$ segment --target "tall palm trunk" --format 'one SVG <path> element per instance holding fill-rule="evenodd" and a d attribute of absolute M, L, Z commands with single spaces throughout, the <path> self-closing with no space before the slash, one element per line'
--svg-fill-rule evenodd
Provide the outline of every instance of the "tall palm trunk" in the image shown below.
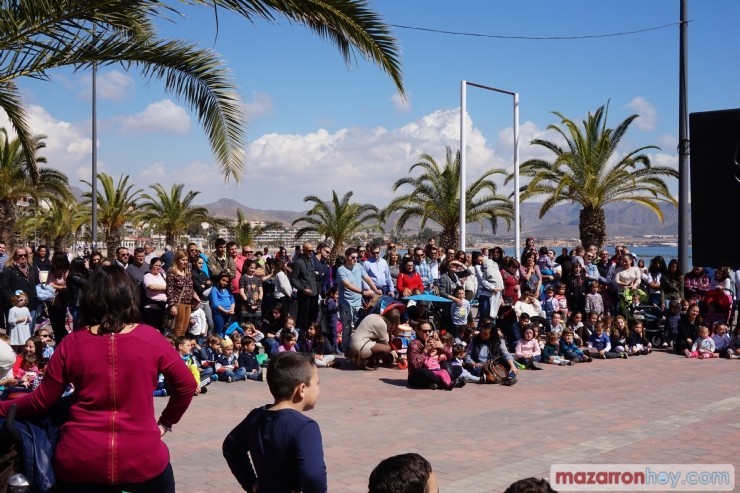
<path fill-rule="evenodd" d="M 14 244 L 20 239 L 15 237 L 15 229 L 17 214 L 17 207 L 14 200 L 6 200 L 4 201 L 0 201 L 0 239 L 6 243 L 9 252 L 13 248 Z"/>
<path fill-rule="evenodd" d="M 107 255 L 107 259 L 112 262 L 116 259 L 115 255 L 115 251 L 118 246 L 120 246 L 120 236 L 119 231 L 115 230 L 110 232 L 106 235 Z"/>
<path fill-rule="evenodd" d="M 173 246 L 173 249 L 177 247 L 175 234 L 169 231 L 166 235 L 165 240 L 165 244 L 168 245 Z"/>
<path fill-rule="evenodd" d="M 595 245 L 600 248 L 604 246 L 607 235 L 606 227 L 605 212 L 602 207 L 594 206 L 585 206 L 580 210 L 579 217 L 579 227 L 581 244 L 585 247 L 591 245 Z"/>
<path fill-rule="evenodd" d="M 448 229 L 444 229 L 440 235 L 440 245 L 445 252 L 448 249 L 453 249 L 458 250 L 460 243 L 459 230 L 456 228 L 450 228 Z"/>

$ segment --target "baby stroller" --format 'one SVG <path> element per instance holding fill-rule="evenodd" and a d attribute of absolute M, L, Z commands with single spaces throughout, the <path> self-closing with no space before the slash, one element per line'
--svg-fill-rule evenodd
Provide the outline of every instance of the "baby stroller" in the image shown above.
<path fill-rule="evenodd" d="M 663 327 L 664 313 L 663 309 L 654 305 L 642 304 L 635 307 L 631 314 L 632 319 L 642 321 L 645 338 L 649 341 L 654 348 L 661 348 L 665 335 L 663 332 Z"/>

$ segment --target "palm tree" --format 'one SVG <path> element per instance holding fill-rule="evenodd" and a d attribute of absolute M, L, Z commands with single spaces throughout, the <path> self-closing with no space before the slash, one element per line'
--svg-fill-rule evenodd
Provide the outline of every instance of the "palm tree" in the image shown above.
<path fill-rule="evenodd" d="M 154 191 L 154 197 L 146 193 L 140 197 L 145 201 L 139 205 L 141 212 L 137 214 L 136 219 L 143 222 L 147 223 L 157 231 L 165 235 L 165 245 L 177 246 L 181 237 L 187 230 L 190 225 L 203 223 L 210 216 L 207 208 L 191 205 L 200 192 L 190 191 L 182 198 L 184 184 L 173 184 L 168 194 L 160 184 L 150 186 Z"/>
<path fill-rule="evenodd" d="M 600 247 L 605 244 L 607 233 L 604 208 L 607 204 L 628 201 L 640 204 L 653 211 L 662 223 L 663 214 L 660 208 L 660 203 L 667 203 L 677 206 L 677 202 L 670 193 L 663 178 L 678 178 L 678 171 L 666 166 L 651 166 L 649 157 L 642 152 L 651 149 L 660 149 L 655 146 L 645 146 L 631 151 L 616 160 L 617 147 L 630 125 L 639 116 L 635 114 L 622 121 L 615 129 L 607 128 L 606 121 L 608 105 L 599 107 L 593 115 L 590 111 L 581 131 L 574 122 L 557 112 L 553 112 L 561 121 L 563 128 L 550 124 L 548 128 L 558 133 L 565 141 L 565 148 L 555 143 L 541 139 L 532 139 L 531 144 L 544 147 L 555 154 L 555 159 L 551 162 L 540 159 L 529 160 L 520 166 L 520 175 L 532 177 L 528 184 L 521 187 L 521 201 L 544 194 L 545 198 L 539 212 L 540 220 L 553 207 L 562 203 L 576 203 L 582 206 L 579 216 L 580 241 L 584 245 L 596 245 Z"/>
<path fill-rule="evenodd" d="M 394 229 L 399 232 L 412 217 L 421 217 L 421 230 L 425 227 L 428 220 L 433 221 L 442 227 L 440 243 L 443 248 L 458 248 L 460 243 L 459 233 L 460 187 L 460 151 L 456 153 L 453 160 L 452 149 L 447 145 L 445 165 L 441 167 L 430 155 L 425 153 L 420 156 L 420 161 L 409 168 L 409 176 L 418 168 L 423 172 L 417 177 L 408 176 L 397 180 L 392 187 L 394 192 L 404 185 L 410 185 L 414 188 L 408 193 L 393 199 L 383 212 L 383 217 L 386 221 L 393 212 L 401 212 Z M 512 200 L 497 194 L 497 185 L 489 178 L 496 174 L 507 175 L 503 169 L 489 169 L 468 186 L 465 193 L 466 215 L 466 222 L 489 222 L 495 235 L 499 219 L 503 219 L 509 228 L 514 217 L 514 210 Z"/>
<path fill-rule="evenodd" d="M 120 176 L 116 185 L 110 175 L 100 172 L 97 176 L 99 184 L 96 200 L 98 211 L 98 222 L 101 227 L 107 249 L 107 258 L 113 261 L 116 248 L 120 245 L 123 235 L 123 229 L 125 224 L 134 220 L 137 214 L 137 201 L 142 190 L 133 190 L 134 184 L 128 184 L 129 176 Z M 91 206 L 93 200 L 92 191 L 83 193 L 83 205 Z M 92 188 L 91 182 L 81 181 Z"/>
<path fill-rule="evenodd" d="M 46 79 L 50 70 L 63 66 L 84 67 L 117 63 L 137 66 L 145 79 L 164 80 L 166 89 L 185 101 L 196 113 L 208 136 L 210 144 L 225 177 L 239 180 L 243 173 L 243 110 L 235 86 L 221 57 L 212 50 L 197 48 L 195 43 L 158 38 L 154 23 L 156 18 L 172 20 L 183 14 L 182 8 L 197 6 L 215 9 L 214 13 L 229 11 L 251 22 L 261 19 L 274 23 L 278 14 L 295 23 L 303 25 L 334 44 L 348 63 L 352 61 L 355 51 L 387 72 L 403 95 L 397 44 L 388 27 L 364 0 L 291 0 L 276 2 L 272 0 L 180 0 L 181 7 L 158 0 L 15 0 L 0 4 L 0 108 L 5 110 L 29 161 L 33 161 L 34 143 L 23 102 L 14 80 L 24 76 Z"/>
<path fill-rule="evenodd" d="M 250 245 L 254 243 L 255 238 L 269 230 L 280 229 L 284 228 L 284 224 L 279 222 L 267 222 L 262 225 L 253 225 L 248 221 L 246 219 L 240 208 L 236 212 L 237 216 L 235 225 L 229 228 L 230 232 L 238 244 L 242 246 L 246 245 Z"/>
<path fill-rule="evenodd" d="M 43 238 L 48 238 L 52 244 L 55 252 L 60 251 L 64 251 L 64 248 L 69 245 L 69 240 L 80 231 L 82 227 L 90 221 L 90 212 L 81 207 L 76 201 L 70 201 L 65 203 L 54 203 L 50 204 L 48 209 L 44 210 L 38 224 L 38 235 Z"/>
<path fill-rule="evenodd" d="M 33 137 L 34 154 L 33 160 L 29 161 L 26 154 L 22 149 L 22 142 L 18 139 L 9 139 L 5 128 L 0 128 L 0 239 L 11 245 L 15 242 L 16 221 L 18 214 L 18 202 L 24 198 L 32 198 L 34 203 L 38 204 L 43 200 L 53 201 L 71 199 L 71 193 L 66 175 L 56 170 L 48 168 L 39 168 L 37 164 L 45 164 L 47 161 L 45 157 L 39 155 L 38 151 L 45 148 L 44 135 L 37 135 Z"/>
<path fill-rule="evenodd" d="M 373 205 L 350 202 L 353 192 L 347 192 L 340 201 L 336 192 L 332 189 L 332 200 L 328 203 L 322 201 L 319 197 L 312 195 L 304 197 L 304 202 L 313 203 L 313 207 L 306 213 L 306 217 L 295 220 L 292 225 L 302 222 L 310 224 L 300 228 L 296 233 L 296 241 L 309 232 L 315 232 L 331 243 L 332 247 L 331 255 L 335 255 L 344 244 L 354 236 L 356 232 L 367 229 L 369 220 L 380 221 L 380 210 Z"/>

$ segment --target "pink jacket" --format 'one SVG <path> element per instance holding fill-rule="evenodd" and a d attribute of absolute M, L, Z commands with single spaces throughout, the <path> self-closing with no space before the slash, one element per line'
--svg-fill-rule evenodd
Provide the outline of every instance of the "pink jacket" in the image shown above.
<path fill-rule="evenodd" d="M 515 351 L 515 357 L 518 358 L 535 356 L 541 354 L 541 350 L 539 344 L 537 340 L 533 338 L 532 340 L 528 341 L 524 339 L 519 339 L 516 344 Z"/>
<path fill-rule="evenodd" d="M 73 384 L 75 389 L 67 421 L 61 427 L 53 461 L 56 477 L 67 481 L 114 484 L 125 482 L 142 482 L 162 474 L 169 461 L 169 452 L 161 437 L 154 414 L 153 395 L 159 372 L 163 375 L 173 391 L 159 421 L 167 427 L 178 422 L 191 402 L 196 388 L 196 382 L 178 353 L 158 331 L 148 325 L 138 325 L 129 333 L 95 335 L 84 329 L 69 334 L 55 350 L 40 385 L 35 391 L 15 400 L 0 402 L 0 416 L 4 416 L 11 404 L 18 404 L 18 418 L 43 413 L 57 402 L 69 383 Z"/>

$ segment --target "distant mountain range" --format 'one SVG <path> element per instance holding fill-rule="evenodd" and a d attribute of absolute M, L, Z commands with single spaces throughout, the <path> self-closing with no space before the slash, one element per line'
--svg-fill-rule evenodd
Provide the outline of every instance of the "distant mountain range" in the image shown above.
<path fill-rule="evenodd" d="M 637 204 L 626 202 L 622 204 L 612 204 L 606 207 L 607 233 L 609 237 L 639 237 L 647 235 L 678 236 L 678 209 L 671 206 L 664 206 L 662 210 L 664 214 L 664 223 L 660 222 L 654 213 L 645 207 Z M 532 236 L 539 238 L 578 238 L 579 205 L 561 205 L 550 210 L 542 219 L 538 219 L 540 203 L 522 203 L 521 207 L 522 225 L 521 237 Z M 289 224 L 299 218 L 304 217 L 306 212 L 255 209 L 248 207 L 233 199 L 223 198 L 215 202 L 204 205 L 214 217 L 235 217 L 237 209 L 241 209 L 247 219 L 253 221 L 275 221 Z M 497 237 L 514 237 L 513 229 L 507 232 L 504 223 L 500 222 Z M 470 224 L 468 228 L 468 234 L 477 234 L 481 232 L 479 224 Z M 410 222 L 406 226 L 407 231 L 421 226 L 419 221 Z M 435 224 L 429 224 L 430 229 L 439 229 Z M 490 228 L 486 226 L 483 233 L 490 232 Z"/>

